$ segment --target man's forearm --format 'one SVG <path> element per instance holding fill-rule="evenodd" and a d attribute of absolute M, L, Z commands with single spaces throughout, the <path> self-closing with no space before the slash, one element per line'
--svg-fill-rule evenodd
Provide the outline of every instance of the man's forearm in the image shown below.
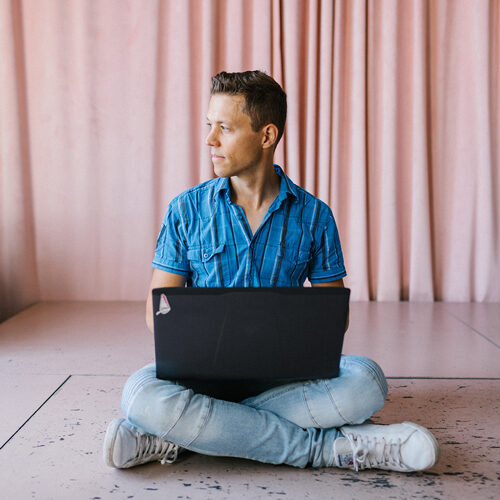
<path fill-rule="evenodd" d="M 151 333 L 154 333 L 154 322 L 153 315 L 152 298 L 151 294 L 150 294 L 147 299 L 146 304 L 146 318 L 145 316 L 147 326 Z"/>

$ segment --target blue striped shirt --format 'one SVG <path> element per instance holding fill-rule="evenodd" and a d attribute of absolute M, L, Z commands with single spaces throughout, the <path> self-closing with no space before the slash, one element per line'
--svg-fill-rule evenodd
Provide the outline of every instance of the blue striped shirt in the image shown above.
<path fill-rule="evenodd" d="M 280 193 L 269 208 L 259 228 L 252 234 L 243 209 L 230 200 L 229 179 L 223 177 L 211 180 L 189 189 L 172 200 L 166 213 L 158 239 L 153 263 L 153 267 L 169 272 L 186 276 L 188 286 L 205 287 L 273 287 L 302 286 L 306 278 L 313 282 L 326 282 L 338 280 L 346 275 L 338 232 L 332 212 L 326 204 L 292 182 L 279 166 L 275 165 L 275 171 L 281 178 Z"/>

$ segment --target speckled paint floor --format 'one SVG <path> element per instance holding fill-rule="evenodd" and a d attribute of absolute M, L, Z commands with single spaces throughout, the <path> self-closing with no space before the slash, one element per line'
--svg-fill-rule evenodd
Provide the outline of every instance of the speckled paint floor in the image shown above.
<path fill-rule="evenodd" d="M 381 471 L 354 472 L 335 469 L 297 469 L 286 466 L 274 466 L 235 459 L 210 457 L 187 453 L 173 465 L 150 464 L 125 471 L 107 468 L 102 461 L 102 442 L 108 422 L 120 415 L 119 404 L 121 388 L 128 374 L 152 359 L 153 341 L 143 324 L 143 304 L 134 302 L 108 303 L 41 303 L 0 324 L 0 365 L 2 404 L 0 424 L 0 499 L 148 499 L 152 498 L 207 499 L 233 498 L 392 499 L 422 498 L 443 499 L 500 499 L 500 304 L 450 304 L 352 303 L 351 323 L 343 352 L 368 355 L 380 363 L 389 378 L 390 392 L 386 405 L 373 419 L 377 424 L 411 420 L 431 429 L 441 444 L 441 461 L 432 469 L 423 473 L 404 474 Z"/>

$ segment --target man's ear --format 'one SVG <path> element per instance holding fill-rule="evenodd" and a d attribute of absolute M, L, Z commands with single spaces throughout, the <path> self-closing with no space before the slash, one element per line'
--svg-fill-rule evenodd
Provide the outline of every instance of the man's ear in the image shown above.
<path fill-rule="evenodd" d="M 278 129 L 276 125 L 272 123 L 269 123 L 262 128 L 262 147 L 265 149 L 272 148 L 276 143 L 278 135 Z"/>

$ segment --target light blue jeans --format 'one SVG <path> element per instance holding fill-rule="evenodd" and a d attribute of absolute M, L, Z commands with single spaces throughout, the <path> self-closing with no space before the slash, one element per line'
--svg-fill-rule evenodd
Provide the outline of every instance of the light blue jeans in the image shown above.
<path fill-rule="evenodd" d="M 339 435 L 338 428 L 345 425 L 362 423 L 383 406 L 387 393 L 387 384 L 381 368 L 372 360 L 359 356 L 341 356 L 339 377 L 333 379 L 299 382 L 276 387 L 237 403 L 221 400 L 198 394 L 174 382 L 157 379 L 155 365 L 150 364 L 133 374 L 126 383 L 122 397 L 122 409 L 128 421 L 145 431 L 177 444 L 182 447 L 206 455 L 239 457 L 274 464 L 287 464 L 299 467 L 321 467 L 334 465 L 333 443 Z"/>

